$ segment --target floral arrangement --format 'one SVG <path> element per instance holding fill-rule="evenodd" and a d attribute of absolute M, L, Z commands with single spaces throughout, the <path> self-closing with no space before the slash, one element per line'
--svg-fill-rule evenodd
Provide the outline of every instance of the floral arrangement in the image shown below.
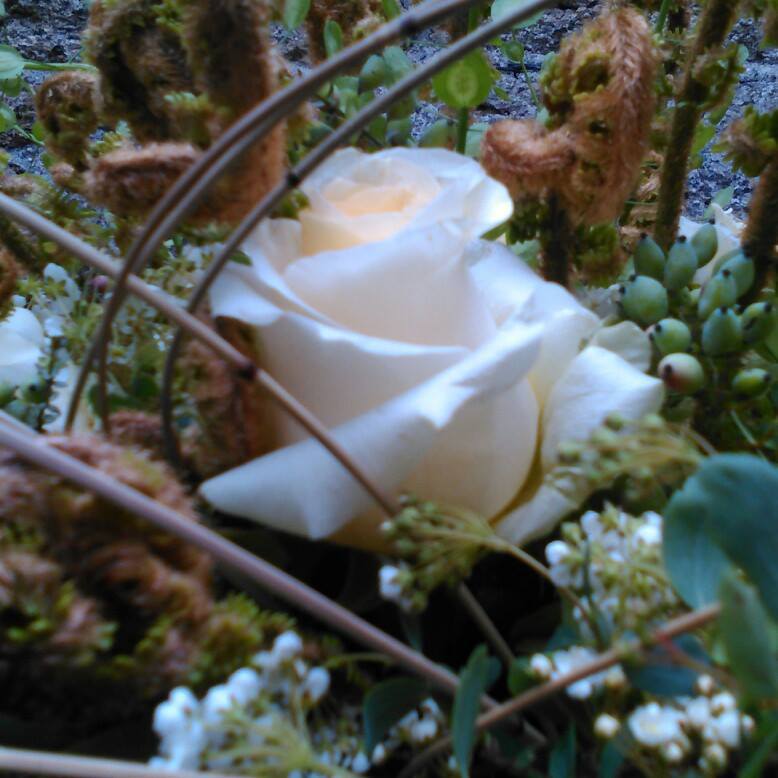
<path fill-rule="evenodd" d="M 476 121 L 491 94 L 503 95 L 493 62 L 505 57 L 530 81 L 519 39 L 553 0 L 435 0 L 414 5 L 372 0 L 92 0 L 81 63 L 29 63 L 11 46 L 0 46 L 0 88 L 12 97 L 26 89 L 25 70 L 56 69 L 35 91 L 36 127 L 7 126 L 45 145 L 46 176 L 5 172 L 0 177 L 0 666 L 5 682 L 0 711 L 0 772 L 141 778 L 173 774 L 294 778 L 373 776 L 768 776 L 778 767 L 778 463 L 778 322 L 775 299 L 778 122 L 752 107 L 723 124 L 749 53 L 728 37 L 739 18 L 759 27 L 764 48 L 775 46 L 778 6 L 772 0 L 606 1 L 543 62 L 531 118 Z M 702 224 L 683 213 L 684 190 L 697 154 L 713 138 L 731 165 L 755 180 L 746 220 L 717 197 Z M 406 43 L 435 26 L 447 44 L 428 62 L 413 62 Z M 305 34 L 304 62 L 285 61 L 276 46 L 282 27 Z M 418 105 L 433 106 L 436 120 L 420 128 Z"/>

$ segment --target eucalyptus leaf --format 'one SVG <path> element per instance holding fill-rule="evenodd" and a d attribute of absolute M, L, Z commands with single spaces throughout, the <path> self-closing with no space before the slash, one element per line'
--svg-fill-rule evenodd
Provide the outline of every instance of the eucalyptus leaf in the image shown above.
<path fill-rule="evenodd" d="M 310 4 L 311 0 L 284 0 L 283 17 L 284 24 L 288 29 L 293 30 L 302 25 L 306 18 L 310 9 Z"/>
<path fill-rule="evenodd" d="M 480 698 L 494 680 L 500 669 L 499 661 L 488 655 L 486 647 L 482 645 L 475 649 L 462 672 L 453 707 L 451 727 L 452 731 L 453 749 L 460 775 L 465 778 L 469 775 L 469 767 L 476 738 L 475 721 L 480 708 Z"/>
<path fill-rule="evenodd" d="M 722 583 L 720 598 L 722 609 L 718 624 L 730 666 L 746 696 L 753 700 L 778 698 L 778 660 L 767 624 L 769 619 L 753 587 L 742 581 L 734 573 L 727 576 Z"/>
<path fill-rule="evenodd" d="M 753 740 L 758 745 L 738 774 L 738 778 L 762 778 L 766 773 L 765 768 L 778 749 L 778 715 L 773 714 L 772 718 L 765 718 L 761 724 Z"/>
<path fill-rule="evenodd" d="M 494 83 L 494 72 L 481 51 L 473 51 L 433 77 L 432 82 L 436 95 L 448 106 L 455 109 L 474 108 L 480 105 L 488 96 Z"/>
<path fill-rule="evenodd" d="M 698 482 L 692 476 L 681 490 L 675 493 L 664 512 L 663 550 L 664 564 L 674 587 L 683 600 L 692 607 L 700 607 L 713 602 L 717 599 L 721 578 L 730 565 L 726 556 L 709 534 L 705 512 L 698 509 L 705 497 Z"/>
<path fill-rule="evenodd" d="M 412 710 L 429 695 L 429 688 L 422 680 L 409 677 L 396 677 L 378 684 L 365 695 L 363 707 L 365 750 L 369 755 L 390 729 L 407 713 Z"/>
<path fill-rule="evenodd" d="M 528 0 L 494 0 L 491 7 L 490 14 L 492 20 L 496 21 L 515 11 L 519 10 L 528 5 Z M 541 11 L 532 15 L 528 18 L 516 25 L 516 28 L 524 28 L 535 24 L 542 16 L 545 11 Z"/>
<path fill-rule="evenodd" d="M 403 49 L 397 46 L 390 46 L 385 49 L 383 53 L 383 57 L 388 69 L 388 77 L 387 86 L 394 84 L 410 73 L 413 69 L 413 64 Z"/>
<path fill-rule="evenodd" d="M 640 690 L 658 696 L 673 697 L 693 694 L 698 672 L 690 667 L 680 664 L 674 652 L 663 646 L 659 646 L 649 652 L 641 664 L 637 666 L 626 665 L 626 674 L 631 685 Z M 697 664 L 703 665 L 709 663 L 709 659 L 702 646 L 694 636 L 686 635 L 672 641 L 675 650 L 694 659 Z"/>
<path fill-rule="evenodd" d="M 549 765 L 548 770 L 549 778 L 574 778 L 576 773 L 575 765 L 576 761 L 576 732 L 575 725 L 571 724 L 556 744 L 552 750 L 549 759 Z"/>

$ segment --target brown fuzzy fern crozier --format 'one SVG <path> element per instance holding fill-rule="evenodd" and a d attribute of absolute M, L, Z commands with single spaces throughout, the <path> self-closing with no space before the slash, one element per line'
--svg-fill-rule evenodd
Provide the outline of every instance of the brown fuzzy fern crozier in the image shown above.
<path fill-rule="evenodd" d="M 507 186 L 516 198 L 555 194 L 574 224 L 595 224 L 617 218 L 635 183 L 641 163 L 647 151 L 650 126 L 654 105 L 654 84 L 657 56 L 649 27 L 643 16 L 633 9 L 623 8 L 605 14 L 589 24 L 579 33 L 565 40 L 544 84 L 544 101 L 552 117 L 552 129 L 548 130 L 535 122 L 509 120 L 496 123 L 486 132 L 481 159 L 488 172 Z"/>

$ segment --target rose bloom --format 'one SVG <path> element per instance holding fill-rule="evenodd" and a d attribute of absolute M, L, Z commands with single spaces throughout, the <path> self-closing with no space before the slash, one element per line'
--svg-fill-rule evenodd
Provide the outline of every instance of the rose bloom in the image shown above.
<path fill-rule="evenodd" d="M 554 464 L 560 442 L 585 438 L 614 411 L 633 419 L 660 408 L 663 392 L 661 382 L 644 374 L 650 362 L 650 344 L 640 329 L 629 323 L 607 328 L 562 287 L 542 280 L 503 244 L 478 238 L 510 217 L 513 205 L 505 187 L 488 177 L 476 162 L 446 150 L 395 149 L 367 155 L 350 148 L 336 153 L 301 186 L 310 204 L 294 219 L 265 220 L 243 247 L 252 266 L 230 265 L 210 292 L 212 314 L 252 324 L 261 365 L 314 413 L 383 489 L 472 509 L 493 521 L 504 536 L 517 543 L 549 531 L 576 502 L 543 481 L 543 476 Z M 276 450 L 203 483 L 201 493 L 217 509 L 313 538 L 327 537 L 367 547 L 379 545 L 378 523 L 384 518 L 367 493 L 323 446 L 280 410 L 275 411 Z"/>

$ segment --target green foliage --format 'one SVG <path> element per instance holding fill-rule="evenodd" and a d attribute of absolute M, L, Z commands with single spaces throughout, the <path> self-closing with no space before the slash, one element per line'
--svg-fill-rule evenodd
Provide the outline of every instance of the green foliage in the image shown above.
<path fill-rule="evenodd" d="M 778 567 L 774 564 L 778 555 L 778 536 L 775 531 L 778 521 L 778 503 L 774 500 L 778 489 L 778 467 L 757 457 L 740 454 L 723 454 L 709 458 L 673 497 L 665 510 L 665 562 L 672 581 L 680 595 L 694 607 L 715 600 L 723 576 L 731 563 L 741 568 L 756 586 L 765 606 L 773 618 L 778 618 Z"/>
<path fill-rule="evenodd" d="M 398 677 L 379 683 L 372 687 L 365 696 L 363 704 L 365 750 L 370 753 L 392 727 L 407 713 L 414 708 L 429 695 L 429 689 L 425 683 L 416 678 Z"/>
<path fill-rule="evenodd" d="M 722 581 L 720 596 L 722 610 L 718 626 L 729 664 L 745 696 L 753 701 L 778 699 L 778 644 L 775 639 L 775 633 L 771 635 L 768 626 L 770 620 L 754 588 L 740 579 L 731 571 Z"/>
<path fill-rule="evenodd" d="M 467 778 L 473 751 L 476 740 L 475 721 L 479 711 L 481 698 L 484 693 L 495 680 L 500 671 L 499 661 L 488 655 L 486 647 L 482 645 L 475 649 L 462 672 L 453 707 L 451 724 L 454 755 L 462 778 Z"/>
<path fill-rule="evenodd" d="M 285 26 L 291 30 L 295 29 L 302 25 L 306 18 L 310 9 L 311 0 L 284 0 L 283 13 L 283 18 Z"/>
<path fill-rule="evenodd" d="M 467 55 L 433 77 L 433 86 L 438 97 L 449 107 L 457 109 L 474 108 L 481 104 L 488 97 L 495 80 L 494 72 L 481 51 L 475 51 Z"/>
<path fill-rule="evenodd" d="M 548 771 L 549 778 L 575 778 L 576 772 L 576 758 L 577 746 L 576 729 L 575 724 L 571 724 L 566 730 L 552 750 L 550 755 Z"/>

